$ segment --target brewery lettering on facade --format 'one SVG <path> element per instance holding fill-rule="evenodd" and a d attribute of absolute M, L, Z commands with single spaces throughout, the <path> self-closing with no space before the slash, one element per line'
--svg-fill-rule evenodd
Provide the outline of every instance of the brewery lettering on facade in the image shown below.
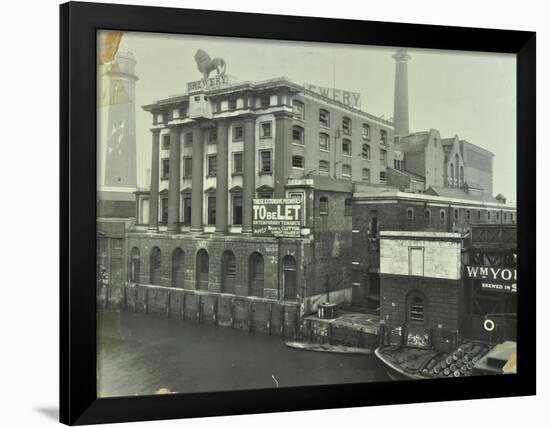
<path fill-rule="evenodd" d="M 484 290 L 490 291 L 513 292 L 517 292 L 517 270 L 513 268 L 487 267 L 479 266 L 468 266 L 466 266 L 467 277 L 475 279 L 481 279 L 480 287 Z"/>
<path fill-rule="evenodd" d="M 324 97 L 332 100 L 338 102 L 342 103 L 350 107 L 357 109 L 361 109 L 361 96 L 359 93 L 333 88 L 324 87 L 305 83 L 304 86 L 306 89 L 319 94 Z"/>
<path fill-rule="evenodd" d="M 212 88 L 218 86 L 220 86 L 224 84 L 229 83 L 229 76 L 225 75 L 217 75 L 217 76 L 210 78 L 189 82 L 187 84 L 187 88 L 188 92 L 193 92 L 199 90 Z"/>

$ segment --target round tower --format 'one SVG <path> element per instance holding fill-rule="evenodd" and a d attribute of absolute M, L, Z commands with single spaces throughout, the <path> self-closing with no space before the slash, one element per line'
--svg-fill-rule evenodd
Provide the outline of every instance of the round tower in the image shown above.
<path fill-rule="evenodd" d="M 98 147 L 97 167 L 98 189 L 98 216 L 113 216 L 126 217 L 135 215 L 135 192 L 137 187 L 136 156 L 135 105 L 135 84 L 138 78 L 135 72 L 135 66 L 136 62 L 131 52 L 118 52 L 112 62 L 99 66 L 98 74 L 100 79 L 98 86 Z"/>

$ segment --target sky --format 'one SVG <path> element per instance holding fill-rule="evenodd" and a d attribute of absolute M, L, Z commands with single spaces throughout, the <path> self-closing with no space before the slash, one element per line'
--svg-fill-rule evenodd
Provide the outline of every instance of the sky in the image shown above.
<path fill-rule="evenodd" d="M 285 41 L 145 33 L 124 33 L 118 51 L 132 51 L 137 62 L 135 70 L 140 79 L 136 84 L 136 121 L 138 186 L 146 186 L 145 169 L 150 168 L 152 116 L 140 107 L 171 95 L 185 93 L 186 83 L 201 78 L 194 59 L 195 50 L 202 48 L 212 57 L 223 57 L 227 65 L 226 73 L 239 79 L 255 81 L 284 76 L 298 83 L 307 83 L 361 93 L 362 111 L 388 119 L 393 116 L 394 75 L 395 65 L 392 55 L 396 48 L 356 45 L 295 42 Z M 411 133 L 436 128 L 443 138 L 457 135 L 494 153 L 493 194 L 503 193 L 510 201 L 516 201 L 516 55 L 415 49 L 407 49 L 411 59 L 408 64 L 409 90 L 409 124 Z"/>

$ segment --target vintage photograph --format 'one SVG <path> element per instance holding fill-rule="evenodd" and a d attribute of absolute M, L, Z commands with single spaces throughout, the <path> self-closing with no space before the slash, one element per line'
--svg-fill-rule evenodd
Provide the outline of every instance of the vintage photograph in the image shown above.
<path fill-rule="evenodd" d="M 97 396 L 103 397 L 241 390 L 438 378 L 449 380 L 470 375 L 504 375 L 516 373 L 517 308 L 516 167 L 516 55 L 488 53 L 137 32 L 97 31 Z"/>

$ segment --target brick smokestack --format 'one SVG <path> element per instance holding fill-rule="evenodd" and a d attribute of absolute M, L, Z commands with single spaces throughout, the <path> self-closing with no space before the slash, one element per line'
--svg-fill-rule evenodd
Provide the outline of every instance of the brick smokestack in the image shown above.
<path fill-rule="evenodd" d="M 394 113 L 393 117 L 395 129 L 394 136 L 401 136 L 409 134 L 408 92 L 408 67 L 407 63 L 411 58 L 407 53 L 405 49 L 397 49 L 397 50 L 393 57 L 396 62 L 395 75 L 394 104 Z"/>

